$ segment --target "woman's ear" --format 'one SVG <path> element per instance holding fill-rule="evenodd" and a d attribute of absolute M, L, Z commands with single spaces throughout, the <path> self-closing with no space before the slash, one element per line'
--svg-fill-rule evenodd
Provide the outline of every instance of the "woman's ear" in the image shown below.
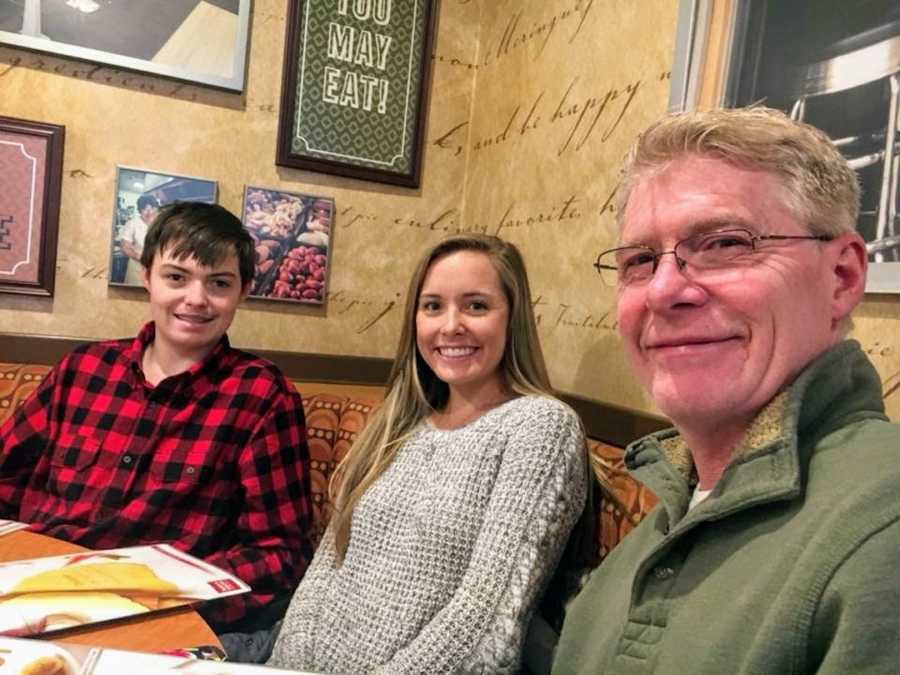
<path fill-rule="evenodd" d="M 829 262 L 831 268 L 833 284 L 831 299 L 832 320 L 834 325 L 838 325 L 848 316 L 864 296 L 868 263 L 868 256 L 864 241 L 858 233 L 852 232 L 838 236 L 826 245 L 831 249 L 832 256 Z"/>

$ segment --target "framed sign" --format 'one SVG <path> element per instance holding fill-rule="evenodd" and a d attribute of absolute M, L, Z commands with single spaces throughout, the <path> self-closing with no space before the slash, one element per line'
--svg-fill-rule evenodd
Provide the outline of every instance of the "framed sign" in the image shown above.
<path fill-rule="evenodd" d="M 433 0 L 289 0 L 276 164 L 410 187 L 419 186 L 430 59 L 436 13 Z"/>
<path fill-rule="evenodd" d="M 239 92 L 244 86 L 251 0 L 55 0 L 0 0 L 0 44 L 14 46 L 201 84 Z"/>
<path fill-rule="evenodd" d="M 175 202 L 192 202 L 217 203 L 217 183 L 211 180 L 123 166 L 118 166 L 117 170 L 109 269 L 109 285 L 142 287 L 140 259 L 147 230 L 162 207 Z"/>
<path fill-rule="evenodd" d="M 52 296 L 54 288 L 65 127 L 61 126 L 0 116 L 0 292 Z"/>
<path fill-rule="evenodd" d="M 333 199 L 247 185 L 245 189 L 242 220 L 256 243 L 256 264 L 254 284 L 249 297 L 289 301 L 320 305 L 324 303 L 330 262 L 331 237 L 334 214 Z"/>
<path fill-rule="evenodd" d="M 870 262 L 866 292 L 900 294 L 900 190 L 900 5 L 894 0 L 848 0 L 838 3 L 824 3 L 813 0 L 681 0 L 670 109 L 718 106 L 743 106 L 761 102 L 826 131 L 857 173 L 861 188 L 861 206 L 856 228 L 865 241 Z"/>

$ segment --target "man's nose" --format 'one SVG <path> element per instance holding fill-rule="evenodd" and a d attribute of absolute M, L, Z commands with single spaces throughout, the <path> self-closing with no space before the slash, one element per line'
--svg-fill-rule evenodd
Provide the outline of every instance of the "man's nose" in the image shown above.
<path fill-rule="evenodd" d="M 647 303 L 650 308 L 656 311 L 662 311 L 683 304 L 693 305 L 700 304 L 705 296 L 704 290 L 692 281 L 687 264 L 672 251 L 666 251 L 657 260 L 657 267 L 647 286 Z"/>
<path fill-rule="evenodd" d="M 208 298 L 205 284 L 198 280 L 187 286 L 186 302 L 192 305 L 205 306 Z"/>

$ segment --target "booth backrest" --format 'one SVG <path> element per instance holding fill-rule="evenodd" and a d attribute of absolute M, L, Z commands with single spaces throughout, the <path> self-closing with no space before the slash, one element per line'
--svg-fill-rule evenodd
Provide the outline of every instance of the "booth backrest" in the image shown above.
<path fill-rule="evenodd" d="M 311 478 L 314 507 L 313 536 L 317 544 L 324 532 L 329 514 L 328 480 L 379 401 L 371 397 L 371 387 L 366 392 L 367 398 L 359 398 L 353 395 L 319 392 L 315 383 L 293 382 L 303 398 L 311 460 Z M 656 504 L 656 498 L 650 491 L 630 477 L 624 467 L 622 449 L 589 438 L 590 457 L 600 486 L 595 499 L 595 512 L 598 524 L 597 559 L 602 559 L 643 517 Z M 50 366 L 18 363 L 0 363 L 0 425 L 24 401 L 50 370 Z"/>

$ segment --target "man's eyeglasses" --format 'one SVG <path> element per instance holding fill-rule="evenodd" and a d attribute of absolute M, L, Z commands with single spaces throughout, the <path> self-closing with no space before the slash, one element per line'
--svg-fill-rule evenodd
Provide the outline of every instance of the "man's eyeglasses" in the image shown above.
<path fill-rule="evenodd" d="M 738 228 L 698 233 L 676 243 L 672 250 L 658 252 L 649 247 L 639 245 L 619 247 L 601 253 L 594 264 L 604 284 L 614 288 L 647 282 L 655 273 L 659 260 L 663 255 L 672 254 L 681 270 L 689 265 L 693 270 L 704 271 L 725 269 L 739 262 L 742 257 L 755 251 L 759 241 L 778 240 L 808 240 L 829 241 L 831 237 L 824 235 L 756 235 L 745 229 Z"/>

